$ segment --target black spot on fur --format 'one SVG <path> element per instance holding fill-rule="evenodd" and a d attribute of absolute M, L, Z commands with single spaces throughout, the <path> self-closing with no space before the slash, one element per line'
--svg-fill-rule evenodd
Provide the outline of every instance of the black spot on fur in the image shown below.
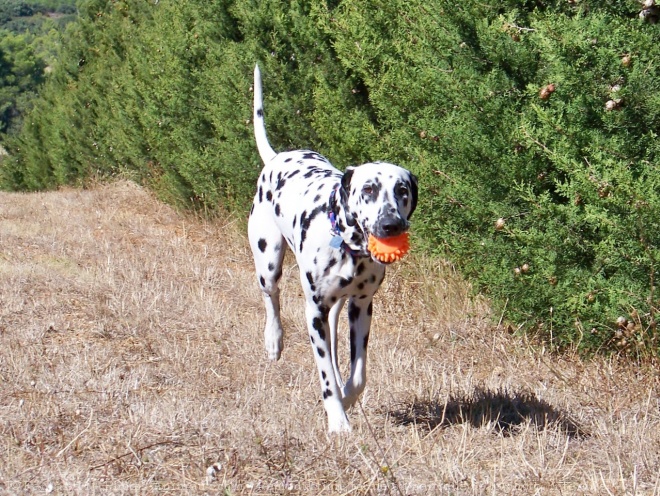
<path fill-rule="evenodd" d="M 327 207 L 325 204 L 317 206 L 312 211 L 307 217 L 307 212 L 303 211 L 300 221 L 301 233 L 300 251 L 302 252 L 304 242 L 306 238 L 307 229 L 308 229 L 312 221 L 318 214 L 326 211 Z"/>
<path fill-rule="evenodd" d="M 260 276 L 259 280 L 261 285 L 261 286 L 265 288 L 266 284 L 265 286 L 265 280 L 263 276 Z"/>
<path fill-rule="evenodd" d="M 325 380 L 327 377 L 327 375 L 325 371 L 323 371 L 321 372 L 322 378 L 323 379 Z"/>
<path fill-rule="evenodd" d="M 353 322 L 357 321 L 360 315 L 361 311 L 361 310 L 358 306 L 351 304 L 349 305 L 348 314 L 349 322 Z"/>
<path fill-rule="evenodd" d="M 275 205 L 275 212 L 276 216 L 280 216 L 280 214 L 281 212 L 279 203 Z"/>
<path fill-rule="evenodd" d="M 263 117 L 263 111 L 260 107 L 260 109 L 258 109 L 256 113 L 259 118 Z"/>
<path fill-rule="evenodd" d="M 310 151 L 306 151 L 303 155 L 302 159 L 307 160 L 316 160 L 327 161 L 321 155 L 316 152 Z"/>
<path fill-rule="evenodd" d="M 355 338 L 356 340 L 355 333 L 355 332 L 352 328 L 350 331 L 350 359 L 353 364 L 355 361 L 356 355 Z"/>
<path fill-rule="evenodd" d="M 325 352 L 322 348 L 318 347 L 317 348 L 317 352 L 320 357 L 323 358 L 325 357 Z"/>
<path fill-rule="evenodd" d="M 297 217 L 295 215 L 293 219 L 292 227 L 295 229 L 297 221 Z"/>
<path fill-rule="evenodd" d="M 315 203 L 317 203 L 321 198 L 321 196 L 317 194 L 314 198 L 313 201 Z"/>
<path fill-rule="evenodd" d="M 336 266 L 337 261 L 335 258 L 331 258 L 328 263 L 324 270 L 324 273 L 327 273 L 335 264 Z"/>
<path fill-rule="evenodd" d="M 258 242 L 258 247 L 261 252 L 264 253 L 267 247 L 267 243 L 265 239 L 264 238 L 260 238 Z"/>
<path fill-rule="evenodd" d="M 258 194 L 259 202 L 260 203 L 262 203 L 263 199 L 263 190 L 262 186 L 259 186 Z"/>
<path fill-rule="evenodd" d="M 273 271 L 275 267 L 275 266 L 272 262 L 268 264 L 268 269 L 269 271 Z"/>
<path fill-rule="evenodd" d="M 293 160 L 292 159 L 291 157 L 288 158 L 283 161 L 286 163 L 287 163 Z"/>
<path fill-rule="evenodd" d="M 266 194 L 266 198 L 268 201 L 272 201 L 273 196 L 271 191 L 269 189 Z"/>
<path fill-rule="evenodd" d="M 311 222 L 318 214 L 326 211 L 328 207 L 324 204 L 318 206 L 313 209 L 309 216 L 303 221 L 301 218 L 301 227 L 306 230 L 309 226 Z"/>
<path fill-rule="evenodd" d="M 349 277 L 345 279 L 340 279 L 340 287 L 343 288 L 344 288 L 351 284 L 353 280 L 353 277 Z"/>
<path fill-rule="evenodd" d="M 331 391 L 328 389 L 323 392 L 323 399 L 325 399 L 332 396 L 332 391 Z"/>
<path fill-rule="evenodd" d="M 359 276 L 362 274 L 365 268 L 365 266 L 363 262 L 360 262 L 357 267 L 356 270 L 356 275 Z"/>
<path fill-rule="evenodd" d="M 318 332 L 319 336 L 322 340 L 325 340 L 325 332 L 322 321 L 319 317 L 315 317 L 312 322 L 312 327 Z"/>

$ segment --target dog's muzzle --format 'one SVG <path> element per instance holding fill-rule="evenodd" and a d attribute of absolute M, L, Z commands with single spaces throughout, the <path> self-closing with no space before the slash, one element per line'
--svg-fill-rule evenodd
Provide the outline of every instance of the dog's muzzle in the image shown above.
<path fill-rule="evenodd" d="M 409 229 L 409 222 L 399 216 L 389 215 L 379 219 L 375 225 L 372 234 L 379 238 L 386 238 L 400 235 Z"/>

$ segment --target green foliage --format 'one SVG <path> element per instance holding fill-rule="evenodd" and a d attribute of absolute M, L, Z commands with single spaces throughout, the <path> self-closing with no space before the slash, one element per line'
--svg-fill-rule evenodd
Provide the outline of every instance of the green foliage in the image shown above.
<path fill-rule="evenodd" d="M 0 131 L 5 131 L 28 106 L 29 99 L 43 79 L 45 63 L 35 55 L 31 45 L 26 42 L 26 35 L 14 35 L 7 31 L 0 30 Z"/>
<path fill-rule="evenodd" d="M 219 204 L 247 212 L 260 164 L 252 138 L 250 84 L 255 61 L 263 66 L 268 134 L 276 149 L 305 147 L 319 150 L 340 167 L 370 160 L 389 160 L 410 168 L 420 177 L 421 195 L 415 230 L 418 246 L 453 260 L 506 320 L 553 338 L 553 345 L 657 351 L 655 273 L 659 239 L 658 131 L 660 120 L 657 27 L 639 18 L 640 4 L 635 0 L 518 1 L 378 0 L 329 2 L 320 0 L 176 2 L 87 1 L 80 5 L 81 20 L 67 31 L 64 56 L 43 91 L 20 136 L 8 143 L 12 156 L 0 168 L 0 180 L 6 187 L 33 189 L 86 180 L 89 176 L 129 175 L 175 203 L 212 209 Z"/>
<path fill-rule="evenodd" d="M 335 48 L 343 64 L 364 78 L 382 133 L 378 155 L 410 166 L 420 174 L 426 195 L 421 206 L 425 220 L 416 230 L 428 248 L 453 259 L 505 317 L 528 329 L 534 328 L 549 336 L 553 328 L 556 345 L 575 343 L 591 349 L 606 346 L 657 348 L 655 321 L 657 302 L 654 286 L 658 239 L 658 177 L 657 172 L 658 86 L 656 28 L 639 20 L 632 9 L 623 15 L 591 5 L 591 9 L 561 6 L 529 9 L 508 9 L 493 2 L 487 7 L 478 2 L 393 3 L 345 1 L 335 14 Z M 552 83 L 556 89 L 544 100 L 538 92 Z M 632 321 L 629 329 L 619 329 L 618 315 Z M 501 231 L 494 227 L 500 217 L 504 222 Z"/>
<path fill-rule="evenodd" d="M 279 149 L 304 146 L 325 150 L 315 128 L 315 91 L 317 81 L 335 93 L 317 96 L 343 113 L 368 104 L 362 97 L 349 98 L 352 79 L 347 78 L 338 61 L 327 54 L 332 51 L 328 38 L 319 33 L 306 1 L 285 6 L 279 2 L 159 2 L 127 1 L 123 2 L 86 2 L 80 5 L 81 20 L 69 30 L 66 42 L 67 57 L 53 74 L 21 137 L 7 145 L 17 155 L 4 166 L 4 182 L 10 187 L 37 189 L 95 176 L 109 176 L 121 173 L 152 186 L 164 197 L 176 203 L 214 208 L 220 202 L 247 210 L 261 164 L 254 148 L 251 121 L 252 110 L 251 75 L 255 62 L 260 60 L 267 79 L 268 128 L 272 144 Z M 336 146 L 341 159 L 354 157 L 353 149 Z M 364 156 L 367 148 L 354 139 Z"/>

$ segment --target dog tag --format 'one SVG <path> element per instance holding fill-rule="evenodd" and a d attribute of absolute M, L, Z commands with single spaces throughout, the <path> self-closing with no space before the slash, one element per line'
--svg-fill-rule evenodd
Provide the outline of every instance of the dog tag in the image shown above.
<path fill-rule="evenodd" d="M 334 236 L 331 238 L 330 245 L 332 248 L 337 249 L 341 248 L 341 247 L 343 243 L 343 238 L 340 236 Z"/>

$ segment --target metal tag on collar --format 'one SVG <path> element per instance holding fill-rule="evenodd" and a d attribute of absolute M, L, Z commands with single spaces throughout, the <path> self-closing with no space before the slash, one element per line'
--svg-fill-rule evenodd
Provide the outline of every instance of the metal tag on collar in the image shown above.
<path fill-rule="evenodd" d="M 335 249 L 340 249 L 342 246 L 343 242 L 344 242 L 342 237 L 340 236 L 333 236 L 330 242 L 330 246 Z"/>

